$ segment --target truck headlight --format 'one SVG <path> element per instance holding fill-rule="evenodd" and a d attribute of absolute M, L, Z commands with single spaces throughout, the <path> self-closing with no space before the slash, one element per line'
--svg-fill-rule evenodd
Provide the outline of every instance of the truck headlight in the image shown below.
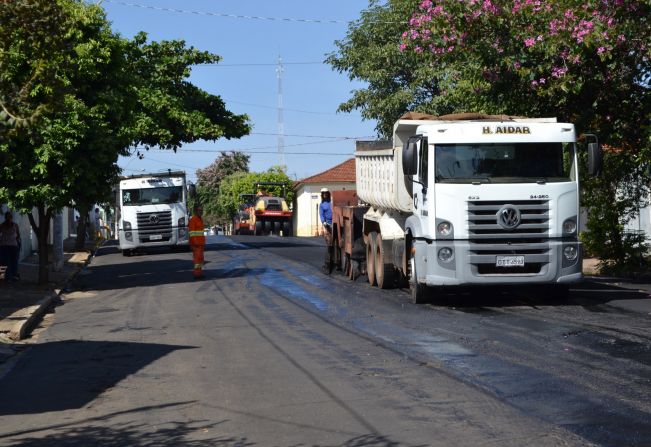
<path fill-rule="evenodd" d="M 187 230 L 185 227 L 185 217 L 182 217 L 178 219 L 178 230 L 179 238 L 183 238 L 186 236 Z"/>
<path fill-rule="evenodd" d="M 566 235 L 572 235 L 576 233 L 577 228 L 577 224 L 575 220 L 573 219 L 568 219 L 563 222 L 563 228 L 562 226 L 563 234 Z"/>
<path fill-rule="evenodd" d="M 444 221 L 440 222 L 437 226 L 437 231 L 440 235 L 445 236 L 449 236 L 452 232 L 452 225 L 450 222 Z"/>
<path fill-rule="evenodd" d="M 578 256 L 578 250 L 576 246 L 572 245 L 567 245 L 569 246 L 564 247 L 563 252 L 566 259 L 570 261 L 574 261 Z"/>
<path fill-rule="evenodd" d="M 454 253 L 452 249 L 448 247 L 442 247 L 438 252 L 438 257 L 441 261 L 446 263 L 451 261 L 454 257 Z"/>
<path fill-rule="evenodd" d="M 127 221 L 123 221 L 123 226 L 125 238 L 130 241 L 132 240 L 132 231 L 131 233 L 132 228 L 131 223 Z"/>

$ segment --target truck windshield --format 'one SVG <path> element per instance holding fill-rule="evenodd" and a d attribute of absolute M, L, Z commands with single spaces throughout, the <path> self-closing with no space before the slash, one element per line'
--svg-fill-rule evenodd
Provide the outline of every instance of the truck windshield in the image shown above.
<path fill-rule="evenodd" d="M 492 144 L 443 144 L 435 146 L 435 180 L 439 183 L 518 183 L 541 182 L 568 182 L 574 178 L 574 145 L 567 143 L 494 143 Z"/>
<path fill-rule="evenodd" d="M 182 198 L 182 188 L 180 185 L 175 187 L 161 187 L 137 189 L 130 189 L 122 190 L 122 202 L 124 206 L 148 205 L 157 204 L 168 204 L 181 202 Z"/>

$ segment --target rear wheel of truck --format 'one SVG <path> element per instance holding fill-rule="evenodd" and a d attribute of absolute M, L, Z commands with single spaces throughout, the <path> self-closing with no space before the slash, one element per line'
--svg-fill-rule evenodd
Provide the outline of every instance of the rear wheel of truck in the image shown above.
<path fill-rule="evenodd" d="M 281 223 L 280 221 L 277 221 L 273 222 L 273 233 L 277 235 L 280 235 L 281 229 Z"/>
<path fill-rule="evenodd" d="M 288 237 L 291 236 L 291 229 L 292 231 L 291 225 L 289 221 L 284 221 L 283 224 L 282 228 L 283 234 L 284 237 Z"/>
<path fill-rule="evenodd" d="M 130 257 L 132 254 L 132 250 L 130 250 L 124 249 L 126 250 L 122 250 L 122 255 L 126 257 Z"/>
<path fill-rule="evenodd" d="M 370 232 L 367 239 L 366 250 L 366 258 L 367 274 L 368 280 L 371 285 L 376 285 L 375 266 L 375 247 L 377 232 Z"/>
<path fill-rule="evenodd" d="M 264 235 L 269 235 L 267 234 L 271 233 L 272 227 L 272 222 L 270 221 L 264 221 L 263 223 L 264 231 Z"/>
<path fill-rule="evenodd" d="M 409 281 L 411 300 L 414 304 L 423 304 L 428 301 L 427 294 L 427 286 L 422 284 L 417 281 L 417 270 L 415 256 L 411 253 L 409 260 Z"/>
<path fill-rule="evenodd" d="M 263 226 L 261 221 L 256 221 L 255 224 L 254 235 L 261 235 L 263 231 Z"/>
<path fill-rule="evenodd" d="M 379 288 L 384 289 L 393 288 L 395 281 L 395 269 L 393 263 L 387 262 L 387 258 L 383 243 L 381 234 L 377 234 L 375 241 L 375 264 L 374 268 L 376 281 Z"/>

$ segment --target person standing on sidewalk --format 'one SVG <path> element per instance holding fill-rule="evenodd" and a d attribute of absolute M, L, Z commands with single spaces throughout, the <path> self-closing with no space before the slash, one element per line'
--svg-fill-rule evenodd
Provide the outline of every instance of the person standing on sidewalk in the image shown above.
<path fill-rule="evenodd" d="M 203 223 L 202 216 L 203 208 L 199 205 L 194 206 L 194 213 L 189 222 L 189 242 L 193 255 L 193 275 L 194 279 L 199 279 L 203 278 L 204 251 L 205 245 L 204 225 Z"/>
<path fill-rule="evenodd" d="M 7 211 L 4 216 L 5 218 L 4 222 L 0 225 L 0 263 L 7 266 L 7 269 L 5 273 L 5 279 L 8 281 L 14 281 L 18 279 L 18 266 L 19 248 L 21 244 L 20 234 L 18 225 L 13 222 L 13 216 L 11 212 Z"/>
<path fill-rule="evenodd" d="M 326 253 L 323 267 L 322 268 L 324 273 L 329 274 L 332 272 L 332 256 L 333 251 L 332 242 L 332 213 L 331 196 L 330 191 L 326 188 L 321 188 L 321 203 L 319 207 L 319 214 L 323 229 L 323 234 L 326 245 Z"/>

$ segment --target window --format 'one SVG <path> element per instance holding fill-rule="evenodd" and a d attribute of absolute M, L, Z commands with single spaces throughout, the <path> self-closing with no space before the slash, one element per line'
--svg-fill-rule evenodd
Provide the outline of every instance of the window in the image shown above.
<path fill-rule="evenodd" d="M 419 182 L 426 188 L 428 184 L 427 178 L 428 180 L 428 141 L 425 137 L 420 141 L 419 164 Z"/>

